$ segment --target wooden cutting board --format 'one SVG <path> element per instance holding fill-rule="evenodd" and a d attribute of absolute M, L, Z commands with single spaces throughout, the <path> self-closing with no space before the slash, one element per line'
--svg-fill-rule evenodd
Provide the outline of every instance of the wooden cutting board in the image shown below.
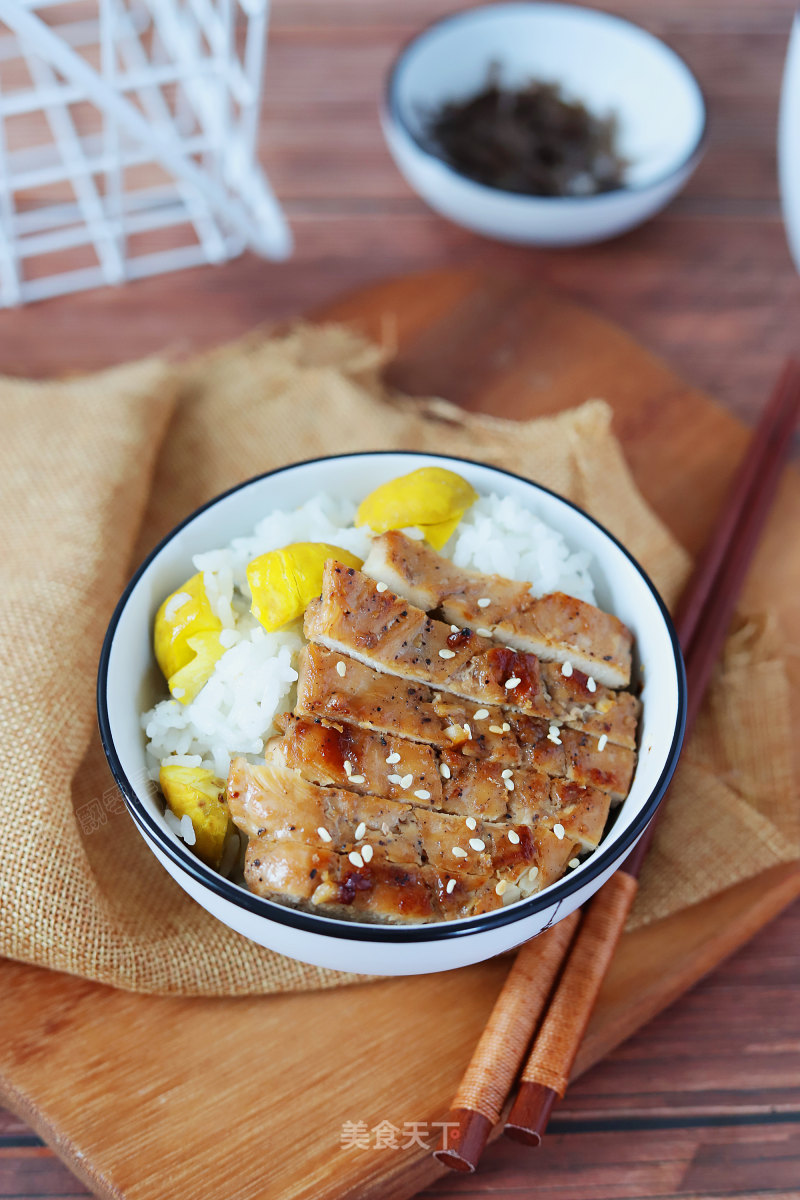
<path fill-rule="evenodd" d="M 507 958 L 454 972 L 296 996 L 215 1000 L 146 998 L 9 962 L 0 962 L 0 1097 L 47 1140 L 96 1195 L 131 1200 L 185 1200 L 189 1197 L 285 1200 L 384 1200 L 411 1196 L 443 1171 L 420 1146 L 397 1150 L 344 1148 L 340 1143 L 344 1121 L 403 1125 L 441 1120 L 508 968 Z M 470 409 L 519 418 L 552 412 L 601 394 L 615 407 L 616 426 L 643 492 L 689 549 L 700 547 L 748 435 L 741 425 L 612 326 L 566 300 L 520 281 L 458 271 L 391 281 L 345 299 L 319 316 L 353 320 L 374 336 L 396 338 L 399 352 L 389 378 L 406 392 L 443 395 Z M 583 1072 L 760 929 L 800 892 L 800 870 L 783 866 L 622 940 L 577 1066 Z M 800 643 L 800 611 L 793 599 L 800 593 L 800 478 L 788 473 L 746 597 L 781 603 L 789 641 Z"/>

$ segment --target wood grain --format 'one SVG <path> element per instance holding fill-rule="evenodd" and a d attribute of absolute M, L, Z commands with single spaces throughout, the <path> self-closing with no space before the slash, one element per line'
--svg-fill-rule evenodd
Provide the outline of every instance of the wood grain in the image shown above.
<path fill-rule="evenodd" d="M 666 0 L 656 7 L 639 0 L 615 0 L 614 9 L 665 36 L 697 72 L 708 98 L 711 118 L 707 156 L 686 190 L 667 211 L 638 231 L 605 246 L 555 253 L 497 247 L 446 224 L 409 192 L 385 151 L 377 119 L 377 100 L 385 67 L 408 36 L 427 21 L 470 0 L 275 0 L 261 150 L 296 233 L 296 255 L 281 267 L 252 258 L 0 315 L 0 370 L 41 376 L 97 366 L 174 345 L 179 352 L 235 336 L 259 322 L 279 320 L 328 302 L 345 290 L 393 274 L 451 265 L 493 268 L 517 280 L 521 297 L 532 285 L 553 284 L 620 324 L 739 416 L 751 422 L 786 352 L 797 352 L 800 286 L 788 258 L 779 212 L 773 144 L 779 79 L 794 0 Z M 528 1152 L 501 1142 L 490 1148 L 480 1174 L 468 1183 L 448 1178 L 425 1194 L 530 1196 L 533 1180 L 543 1200 L 602 1200 L 633 1196 L 797 1199 L 800 1159 L 797 1128 L 800 1103 L 799 909 L 797 905 L 749 946 L 579 1081 L 557 1116 L 557 1134 L 533 1164 Z M 699 498 L 681 485 L 683 464 L 713 432 L 702 407 L 683 429 L 673 460 L 651 458 L 670 419 L 659 394 L 640 410 L 620 417 L 629 454 L 650 429 L 635 464 L 638 480 L 688 545 L 699 546 L 725 482 L 716 474 Z M 11 1115 L 0 1121 L 0 1197 L 85 1195 L 82 1185 Z M 528 412 L 547 405 L 546 390 L 522 370 L 508 396 Z M 798 582 L 780 562 L 779 524 L 762 552 L 781 595 Z M 453 353 L 449 392 L 476 407 L 480 399 Z M 702 925 L 689 932 L 679 986 L 689 985 L 705 933 Z M 72 1086 L 86 1065 L 74 1059 L 60 1083 L 65 1114 L 76 1105 Z M 616 968 L 629 989 L 640 952 L 626 939 Z M 732 461 L 743 445 L 743 432 L 731 425 L 717 452 Z M 475 1002 L 487 1009 L 499 982 L 488 968 Z M 46 1051 L 62 1026 L 37 1026 L 38 1006 L 30 1020 Z M 216 1052 L 204 1059 L 197 1091 L 213 1086 Z M 640 991 L 642 1020 L 664 1000 Z M 109 1079 L 109 1107 L 129 1082 Z M 161 1108 L 155 1096 L 145 1096 L 152 1124 Z M 606 1012 L 615 1038 L 630 1031 Z M 677 958 L 685 932 L 673 929 Z M 63 1126 L 48 1134 L 61 1149 Z M 122 1024 L 103 1030 L 112 1044 Z M 357 1056 L 358 1070 L 370 1072 L 369 1060 Z M 655 963 L 646 982 L 652 987 L 660 969 Z M 272 1195 L 270 1180 L 262 1179 L 262 1195 Z M 427 387 L 448 385 L 440 374 Z M 303 1132 L 291 1130 L 290 1148 Z M 178 1014 L 165 1013 L 168 1029 Z"/>
<path fill-rule="evenodd" d="M 672 1 L 655 7 L 642 0 L 625 0 L 613 7 L 666 37 L 698 73 L 710 105 L 708 153 L 686 190 L 664 214 L 628 236 L 600 246 L 556 253 L 499 246 L 460 230 L 428 211 L 403 182 L 384 147 L 377 107 L 386 68 L 406 39 L 422 24 L 470 0 L 343 0 L 276 0 L 262 135 L 262 153 L 296 234 L 296 256 L 281 266 L 247 257 L 221 268 L 208 268 L 38 306 L 48 337 L 27 310 L 2 315 L 0 367 L 11 372 L 50 374 L 162 349 L 166 339 L 183 346 L 224 340 L 262 320 L 292 316 L 349 288 L 397 272 L 468 261 L 515 270 L 524 278 L 559 285 L 612 317 L 742 417 L 750 416 L 770 385 L 776 363 L 795 347 L 800 286 L 789 259 L 779 213 L 774 147 L 779 80 L 794 0 Z"/>
<path fill-rule="evenodd" d="M 408 1196 L 442 1172 L 424 1144 L 388 1152 L 373 1147 L 360 1152 L 341 1144 L 343 1121 L 365 1122 L 364 1128 L 441 1120 L 504 977 L 507 964 L 493 961 L 467 970 L 315 995 L 211 1001 L 141 998 L 9 963 L 0 964 L 0 1019 L 11 1036 L 0 1050 L 0 1083 L 11 1106 L 43 1133 L 99 1196 L 149 1200 L 220 1194 L 232 1176 L 242 1199 L 263 1195 L 263 1151 L 251 1119 L 254 1112 L 279 1153 L 271 1155 L 269 1195 L 277 1200 L 341 1200 Z M 680 460 L 681 484 L 710 519 L 746 436 L 741 426 L 620 331 L 571 302 L 510 278 L 457 271 L 389 281 L 329 307 L 319 316 L 350 320 L 365 329 L 392 328 L 399 347 L 392 378 L 412 390 L 429 390 L 429 381 L 468 407 L 519 415 L 559 409 L 584 398 L 590 383 L 608 397 L 635 470 L 680 537 L 694 536 L 698 513 L 682 508 L 674 491 L 675 462 Z M 800 892 L 800 873 L 785 868 L 633 935 L 632 951 L 612 967 L 588 1041 L 589 1054 L 599 1058 L 734 949 Z M 770 527 L 783 533 L 751 583 L 751 602 L 761 604 L 783 574 L 788 588 L 776 594 L 791 638 L 799 631 L 800 615 L 791 599 L 800 584 L 800 553 L 786 554 L 787 533 L 800 518 L 800 479 L 788 477 Z M 224 1123 L 226 1137 L 209 1140 L 208 1129 Z M 214 1087 L 197 1092 L 210 1071 Z M 447 1022 L 427 1019 L 434 1012 L 447 1012 Z M 459 365 L 459 345 L 469 361 Z M 98 1034 L 117 1030 L 112 1041 Z"/>
<path fill-rule="evenodd" d="M 554 1120 L 551 1139 L 535 1157 L 502 1139 L 487 1150 L 480 1174 L 468 1181 L 447 1177 L 423 1195 L 475 1196 L 500 1191 L 511 1197 L 530 1197 L 532 1181 L 544 1200 L 595 1200 L 599 1197 L 686 1197 L 786 1195 L 796 1200 L 796 1181 L 800 1174 L 800 1013 L 796 1003 L 797 961 L 785 951 L 800 940 L 800 906 L 796 906 L 735 957 L 574 1086 Z M 10 1116 L 0 1123 L 0 1196 L 48 1196 L 85 1195 L 77 1181 L 33 1141 L 22 1124 Z M 181 1002 L 159 1001 L 162 1019 L 177 1030 L 176 1051 L 191 1037 L 191 1026 L 182 1034 Z M 109 992 L 122 1006 L 102 1010 L 106 1030 L 120 1030 L 132 998 Z M 60 988 L 49 1036 L 69 1037 L 78 1013 L 64 1020 Z M 171 1088 L 163 1101 L 148 1093 L 149 1124 L 157 1124 L 165 1107 L 174 1106 L 180 1096 Z M 341 1007 L 330 1016 L 345 1019 L 337 1028 L 338 1042 L 345 1048 L 353 1031 Z M 303 1017 L 290 1027 L 292 1037 L 303 1039 L 310 1029 Z M 229 1187 L 228 1195 L 277 1194 L 262 1180 L 262 1193 Z M 206 1085 L 216 1084 L 216 1069 L 204 1054 Z M 269 1104 L 269 1079 L 263 1077 L 259 1113 Z M 20 992 L 20 1005 L 31 999 L 40 1007 L 41 990 Z M 114 1102 L 130 1103 L 126 1090 L 112 1083 Z M 121 1063 L 112 1036 L 109 1075 Z M 81 985 L 68 981 L 75 989 L 75 1008 L 82 1004 Z M 413 1025 L 413 1020 L 395 1026 L 400 1037 Z M 327 1077 L 320 1071 L 313 1082 L 322 1087 Z M 409 1067 L 419 1065 L 412 1046 Z M 94 1057 L 81 1068 L 96 1070 Z M 314 1130 L 307 1134 L 312 1142 L 321 1136 Z M 270 1029 L 258 1040 L 264 1045 Z M 488 981 L 486 1003 L 493 987 Z M 148 1047 L 139 1046 L 146 1060 Z"/>

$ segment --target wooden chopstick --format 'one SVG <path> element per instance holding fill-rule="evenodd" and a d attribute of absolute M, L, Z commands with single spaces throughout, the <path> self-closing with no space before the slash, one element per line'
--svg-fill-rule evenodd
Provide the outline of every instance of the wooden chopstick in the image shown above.
<path fill-rule="evenodd" d="M 434 1152 L 434 1156 L 452 1169 L 464 1172 L 473 1172 L 509 1095 L 530 1042 L 531 1032 L 538 1022 L 576 929 L 580 915 L 578 909 L 553 927 L 527 942 L 518 952 L 455 1096 L 447 1120 L 458 1123 L 458 1137 L 449 1136 L 446 1148 Z"/>
<path fill-rule="evenodd" d="M 458 1124 L 448 1148 L 434 1155 L 453 1170 L 474 1171 L 511 1088 L 559 967 L 574 936 L 577 912 L 521 947 L 456 1094 L 448 1119 Z M 723 567 L 729 566 L 731 545 L 749 510 L 752 517 L 750 539 L 757 537 L 771 500 L 796 416 L 800 368 L 791 362 L 785 369 L 750 442 L 721 515 L 681 601 L 676 620 L 682 647 L 688 653 Z M 574 1050 L 567 1046 L 568 1075 L 596 997 L 634 897 L 639 869 L 653 834 L 653 822 L 622 867 L 608 882 L 590 907 L 574 950 L 573 988 L 578 983 L 585 1019 L 577 1015 L 571 993 L 562 993 L 562 1020 L 553 1028 L 569 1027 Z M 558 1091 L 542 1087 L 533 1071 L 529 1080 L 524 1077 L 513 1112 L 514 1124 L 506 1124 L 507 1134 L 538 1144 Z M 734 578 L 725 585 L 734 595 L 741 583 Z M 738 559 L 742 575 L 749 559 L 745 554 Z M 762 502 L 760 508 L 753 497 L 757 490 Z M 564 924 L 569 927 L 559 937 L 555 936 Z M 774 479 L 772 492 L 764 484 Z"/>
<path fill-rule="evenodd" d="M 781 436 L 782 422 L 790 417 L 791 405 L 787 403 L 798 369 L 798 363 L 789 361 L 785 366 L 749 442 L 711 536 L 699 556 L 688 585 L 684 590 L 675 612 L 675 623 L 683 651 L 687 655 L 718 573 L 724 564 L 738 526 L 741 522 L 770 446 Z"/>
<path fill-rule="evenodd" d="M 688 692 L 687 733 L 694 723 L 728 629 L 744 579 L 773 501 L 800 410 L 800 366 L 792 361 L 785 368 L 737 475 L 724 515 L 712 535 L 710 551 L 700 564 L 699 585 L 708 594 L 704 605 L 687 602 L 680 615 L 679 635 L 685 648 Z M 553 1105 L 564 1095 L 579 1046 L 638 887 L 638 876 L 655 831 L 654 820 L 617 872 L 594 898 L 580 929 L 522 1075 L 519 1091 L 505 1126 L 506 1135 L 532 1145 L 540 1145 Z M 717 571 L 706 570 L 706 561 L 717 559 Z M 727 515 L 730 508 L 739 514 L 734 523 Z M 720 551 L 716 544 L 720 538 L 724 544 Z"/>

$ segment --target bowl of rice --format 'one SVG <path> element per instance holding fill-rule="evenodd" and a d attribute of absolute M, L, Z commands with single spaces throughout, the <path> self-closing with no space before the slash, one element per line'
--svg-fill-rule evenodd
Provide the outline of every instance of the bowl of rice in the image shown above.
<path fill-rule="evenodd" d="M 357 973 L 399 975 L 445 970 L 484 960 L 526 941 L 585 903 L 624 860 L 654 815 L 675 769 L 682 741 L 685 707 L 685 678 L 676 634 L 663 602 L 641 567 L 613 536 L 573 504 L 541 486 L 507 472 L 467 460 L 405 452 L 376 452 L 324 458 L 288 466 L 242 483 L 191 514 L 159 544 L 133 575 L 112 617 L 102 650 L 98 678 L 98 716 L 104 750 L 131 817 L 162 867 L 210 914 L 256 943 L 310 964 Z M 247 890 L 237 862 L 236 847 L 215 870 L 193 853 L 194 829 L 167 808 L 157 784 L 162 763 L 205 768 L 224 780 L 234 756 L 258 763 L 281 715 L 292 711 L 304 636 L 301 622 L 269 632 L 252 616 L 247 567 L 256 557 L 297 542 L 330 543 L 364 560 L 370 548 L 370 529 L 355 526 L 356 511 L 364 497 L 382 484 L 424 466 L 457 471 L 479 495 L 440 552 L 458 566 L 531 583 L 533 595 L 563 592 L 615 614 L 635 635 L 632 680 L 642 702 L 637 763 L 630 790 L 594 851 L 556 882 L 520 902 L 464 919 L 400 924 L 357 922 L 277 902 Z M 165 599 L 193 573 L 200 573 L 219 626 L 222 652 L 207 681 L 189 703 L 181 703 L 167 692 L 153 654 L 153 621 Z"/>

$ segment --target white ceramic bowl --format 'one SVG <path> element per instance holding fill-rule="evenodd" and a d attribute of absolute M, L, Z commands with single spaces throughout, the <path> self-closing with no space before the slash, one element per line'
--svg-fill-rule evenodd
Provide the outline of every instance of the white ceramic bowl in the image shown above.
<path fill-rule="evenodd" d="M 699 162 L 706 120 L 703 94 L 688 67 L 665 43 L 628 21 L 592 9 L 549 3 L 508 3 L 471 9 L 436 22 L 412 40 L 399 55 L 390 74 L 381 120 L 391 153 L 408 183 L 434 210 L 463 226 L 502 241 L 554 246 L 573 245 L 603 240 L 636 226 L 665 206 L 685 183 Z M 491 64 L 498 64 L 503 85 L 519 88 L 532 80 L 558 83 L 570 97 L 582 102 L 597 115 L 613 112 L 618 115 L 620 152 L 630 163 L 625 188 L 590 197 L 531 197 L 478 184 L 455 171 L 427 147 L 425 117 L 445 102 L 474 96 L 485 84 Z"/>
<path fill-rule="evenodd" d="M 654 814 L 675 768 L 682 740 L 685 705 L 685 681 L 678 641 L 664 605 L 641 568 L 610 534 L 571 503 L 519 477 L 470 461 L 402 452 L 345 455 L 296 464 L 243 483 L 192 514 L 157 547 L 133 576 L 110 622 L 101 657 L 98 681 L 99 724 L 106 755 L 135 823 L 159 861 L 187 893 L 227 925 L 260 944 L 299 960 L 346 971 L 390 975 L 425 973 L 462 966 L 494 956 L 541 932 L 588 899 L 621 863 Z M 492 913 L 463 920 L 405 927 L 355 923 L 294 909 L 257 897 L 205 867 L 167 827 L 156 790 L 147 782 L 145 743 L 139 716 L 160 694 L 151 646 L 152 621 L 161 600 L 193 572 L 191 557 L 246 533 L 270 510 L 298 505 L 314 492 L 326 491 L 358 500 L 385 481 L 423 465 L 454 467 L 480 492 L 509 495 L 563 533 L 573 547 L 590 550 L 596 563 L 595 584 L 599 604 L 617 614 L 636 634 L 635 678 L 644 684 L 640 756 L 631 790 L 608 834 L 595 853 L 560 881 L 531 898 Z"/>
<path fill-rule="evenodd" d="M 800 10 L 793 21 L 783 78 L 778 133 L 778 165 L 783 216 L 788 242 L 796 267 L 800 272 Z"/>

